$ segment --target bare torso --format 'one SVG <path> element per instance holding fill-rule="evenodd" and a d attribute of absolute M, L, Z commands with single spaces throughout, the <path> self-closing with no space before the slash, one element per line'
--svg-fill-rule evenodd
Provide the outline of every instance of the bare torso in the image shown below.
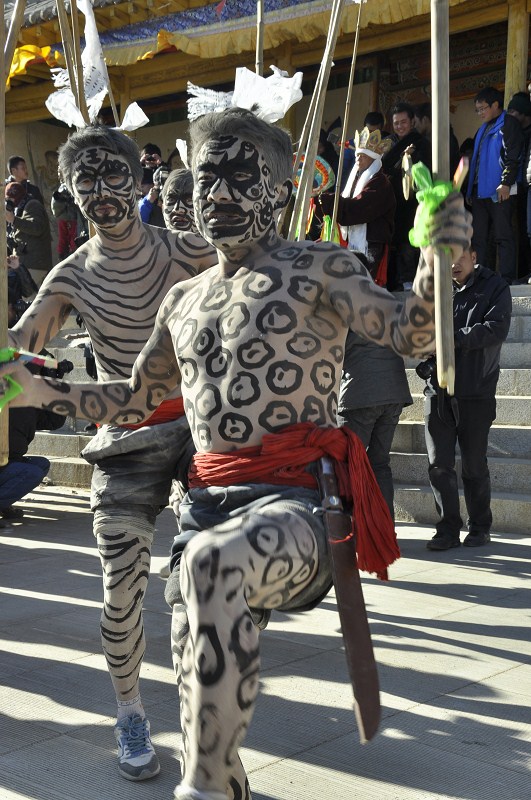
<path fill-rule="evenodd" d="M 311 421 L 319 425 L 334 425 L 336 421 L 337 391 L 342 367 L 346 334 L 349 326 L 376 342 L 399 345 L 409 336 L 420 335 L 419 324 L 404 314 L 403 326 L 397 326 L 395 298 L 375 285 L 357 259 L 334 245 L 282 242 L 277 248 L 255 260 L 251 267 L 242 266 L 227 276 L 218 266 L 172 290 L 165 304 L 169 309 L 166 320 L 182 378 L 181 389 L 196 448 L 202 451 L 220 452 L 260 444 L 263 435 L 295 423 Z M 420 317 L 425 325 L 432 313 L 424 313 L 423 301 L 417 298 Z"/>
<path fill-rule="evenodd" d="M 36 352 L 49 342 L 62 326 L 73 308 L 81 314 L 93 344 L 100 381 L 129 377 L 134 361 L 152 333 L 160 303 L 173 285 L 194 275 L 215 261 L 214 249 L 199 237 L 188 234 L 175 235 L 165 230 L 146 226 L 138 226 L 138 235 L 114 244 L 95 237 L 55 268 L 47 278 L 34 302 L 13 330 L 16 343 Z"/>

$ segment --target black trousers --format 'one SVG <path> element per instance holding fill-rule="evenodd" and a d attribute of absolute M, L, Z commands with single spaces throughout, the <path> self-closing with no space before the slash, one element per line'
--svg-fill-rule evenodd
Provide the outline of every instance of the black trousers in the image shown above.
<path fill-rule="evenodd" d="M 455 465 L 456 443 L 460 447 L 462 467 L 462 477 L 466 506 L 468 514 L 467 527 L 470 533 L 487 533 L 492 525 L 492 513 L 490 508 L 491 488 L 487 457 L 488 436 L 492 424 L 496 417 L 496 399 L 458 399 L 459 421 L 455 420 L 448 395 L 442 395 L 442 420 L 439 411 L 437 396 L 425 398 L 425 434 L 429 463 L 429 478 L 440 520 L 436 526 L 437 531 L 458 538 L 462 525 L 459 504 L 458 486 Z"/>
<path fill-rule="evenodd" d="M 473 231 L 472 245 L 477 255 L 477 262 L 496 271 L 496 265 L 489 257 L 489 234 L 491 227 L 498 254 L 498 270 L 502 277 L 510 282 L 516 278 L 516 233 L 514 229 L 512 220 L 515 199 L 514 195 L 504 202 L 495 202 L 489 198 L 483 199 L 472 196 Z"/>

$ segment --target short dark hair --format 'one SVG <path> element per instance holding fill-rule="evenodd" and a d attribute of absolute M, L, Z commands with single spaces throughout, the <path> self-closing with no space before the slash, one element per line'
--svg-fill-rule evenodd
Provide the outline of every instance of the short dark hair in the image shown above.
<path fill-rule="evenodd" d="M 412 121 L 415 115 L 414 109 L 412 105 L 406 102 L 400 101 L 394 105 L 390 112 L 391 116 L 400 113 L 406 113 Z"/>
<path fill-rule="evenodd" d="M 163 157 L 159 146 L 153 143 L 146 143 L 143 147 L 141 152 L 150 155 L 156 154 L 160 157 Z"/>
<path fill-rule="evenodd" d="M 8 158 L 7 165 L 8 170 L 11 175 L 12 170 L 18 166 L 22 162 L 27 161 L 22 156 L 16 155 Z"/>
<path fill-rule="evenodd" d="M 168 193 L 171 191 L 175 192 L 182 196 L 191 196 L 193 193 L 193 176 L 190 169 L 182 168 L 171 171 L 165 181 L 161 196 L 164 201 Z"/>
<path fill-rule="evenodd" d="M 431 121 L 432 119 L 431 103 L 425 102 L 426 103 L 419 104 L 414 107 L 414 112 L 416 117 L 420 120 L 426 117 Z"/>
<path fill-rule="evenodd" d="M 191 146 L 191 153 L 190 162 L 192 169 L 197 155 L 207 141 L 227 135 L 233 135 L 250 141 L 261 148 L 264 152 L 271 169 L 271 177 L 275 184 L 282 183 L 292 177 L 293 171 L 293 149 L 290 135 L 283 128 L 260 119 L 250 110 L 234 107 L 220 112 L 207 114 L 191 122 L 189 134 Z"/>
<path fill-rule="evenodd" d="M 68 190 L 72 192 L 72 169 L 80 150 L 85 150 L 91 147 L 99 147 L 121 156 L 127 161 L 136 184 L 140 183 L 142 176 L 142 167 L 138 147 L 132 139 L 122 132 L 103 125 L 90 125 L 69 135 L 67 140 L 59 149 L 59 158 L 58 165 Z"/>
<path fill-rule="evenodd" d="M 379 125 L 383 126 L 385 123 L 384 117 L 382 113 L 378 111 L 373 111 L 367 113 L 364 120 L 364 126 L 371 125 L 375 126 Z"/>
<path fill-rule="evenodd" d="M 476 103 L 480 102 L 484 102 L 491 107 L 494 102 L 498 102 L 500 109 L 503 109 L 504 98 L 502 93 L 494 87 L 485 87 L 475 96 L 474 101 Z"/>

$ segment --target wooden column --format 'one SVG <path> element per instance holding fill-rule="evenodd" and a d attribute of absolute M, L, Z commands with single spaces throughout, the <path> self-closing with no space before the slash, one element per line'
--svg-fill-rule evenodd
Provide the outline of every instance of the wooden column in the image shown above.
<path fill-rule="evenodd" d="M 529 19 L 526 0 L 508 0 L 508 21 L 507 54 L 505 84 L 505 108 L 514 93 L 518 91 L 526 91 L 528 82 Z"/>
<path fill-rule="evenodd" d="M 296 71 L 292 64 L 292 44 L 288 41 L 277 48 L 275 52 L 275 57 L 273 61 L 267 63 L 264 67 L 264 73 L 266 77 L 270 74 L 269 67 L 271 62 L 280 69 L 287 72 L 291 78 Z M 283 119 L 279 121 L 279 124 L 290 131 L 292 138 L 296 140 L 298 133 L 296 130 L 296 103 L 287 112 Z"/>
<path fill-rule="evenodd" d="M 6 227 L 5 212 L 5 206 L 3 202 L 0 207 L 0 252 L 2 256 L 0 260 L 0 347 L 5 348 L 8 344 L 8 310 L 7 305 L 8 295 Z M 11 64 L 12 53 L 8 60 L 10 65 L 6 67 L 5 48 L 5 36 L 4 5 L 2 4 L 0 15 L 0 41 L 1 51 L 4 55 L 4 59 L 0 62 L 0 164 L 5 165 L 6 161 L 5 146 L 5 75 Z M 7 409 L 0 415 L 0 466 L 7 464 L 9 455 L 8 420 L 9 415 Z"/>

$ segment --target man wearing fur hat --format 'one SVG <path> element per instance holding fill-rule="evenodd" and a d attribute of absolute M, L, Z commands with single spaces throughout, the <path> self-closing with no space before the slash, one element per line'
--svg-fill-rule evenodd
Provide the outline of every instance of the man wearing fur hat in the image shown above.
<path fill-rule="evenodd" d="M 367 127 L 355 136 L 355 164 L 349 176 L 339 201 L 337 219 L 342 228 L 342 233 L 350 250 L 363 253 L 367 258 L 369 271 L 374 280 L 381 285 L 385 285 L 386 281 L 388 248 L 393 236 L 396 201 L 392 186 L 382 170 L 382 154 L 385 148 L 386 140 L 382 140 L 380 130 L 370 132 Z M 334 195 L 325 193 L 319 197 L 324 213 L 331 214 L 333 209 Z"/>

